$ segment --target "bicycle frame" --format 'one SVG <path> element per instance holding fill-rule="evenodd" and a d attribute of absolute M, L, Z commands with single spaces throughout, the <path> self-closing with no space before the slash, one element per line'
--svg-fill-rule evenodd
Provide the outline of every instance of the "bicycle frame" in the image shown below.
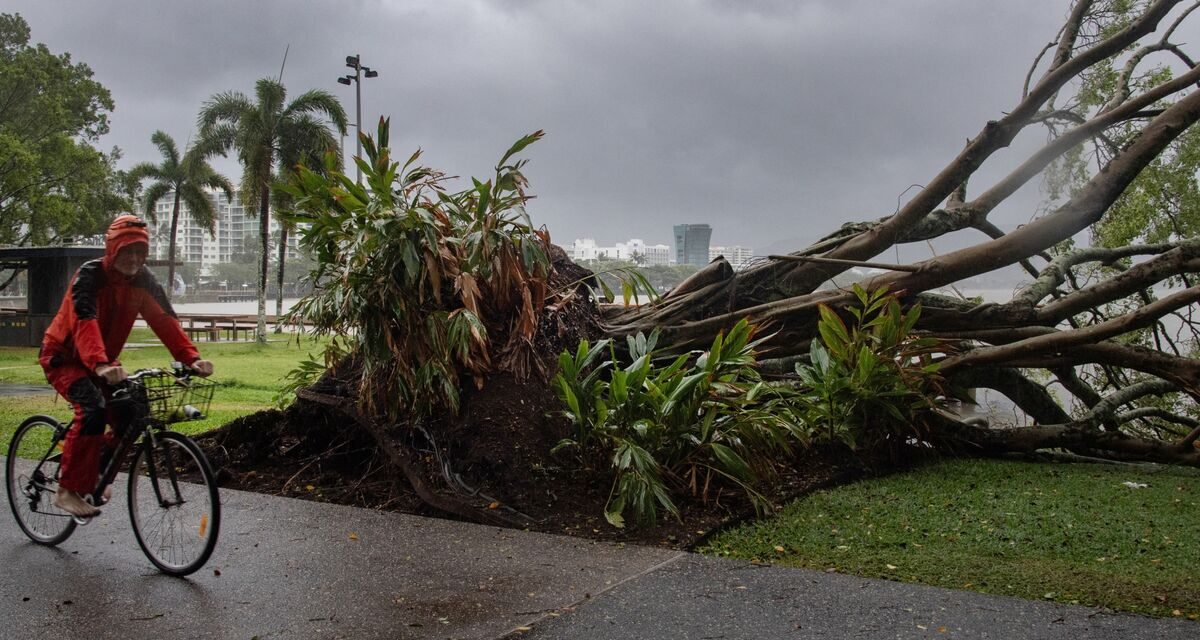
<path fill-rule="evenodd" d="M 119 471 L 130 451 L 136 450 L 139 446 L 145 448 L 148 459 L 147 468 L 156 499 L 162 508 L 184 504 L 179 487 L 175 467 L 170 450 L 165 450 L 166 459 L 163 466 L 167 471 L 171 492 L 175 497 L 174 501 L 165 498 L 158 474 L 159 465 L 155 459 L 158 450 L 155 429 L 164 427 L 152 418 L 144 417 L 135 425 L 124 425 L 118 432 L 123 431 L 116 448 L 111 454 L 106 466 L 102 470 L 101 479 L 93 493 L 88 496 L 94 504 L 99 504 L 105 488 L 114 482 Z"/>

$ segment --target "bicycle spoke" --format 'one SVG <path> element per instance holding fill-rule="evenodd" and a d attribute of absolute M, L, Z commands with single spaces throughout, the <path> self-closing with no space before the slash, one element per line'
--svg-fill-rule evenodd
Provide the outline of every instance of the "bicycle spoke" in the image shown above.
<path fill-rule="evenodd" d="M 9 444 L 6 468 L 6 489 L 12 511 L 20 527 L 30 539 L 40 544 L 53 545 L 65 540 L 74 530 L 75 524 L 68 514 L 53 505 L 53 498 L 58 486 L 58 470 L 62 449 L 57 445 L 65 429 L 53 419 L 42 416 L 36 416 L 27 420 L 18 428 Z"/>
<path fill-rule="evenodd" d="M 201 565 L 212 552 L 219 524 L 219 507 L 211 473 L 198 457 L 203 455 L 191 442 L 176 434 L 161 434 L 153 450 L 143 448 L 136 457 L 130 481 L 130 510 L 139 541 L 147 555 L 163 570 L 173 573 L 187 573 Z"/>

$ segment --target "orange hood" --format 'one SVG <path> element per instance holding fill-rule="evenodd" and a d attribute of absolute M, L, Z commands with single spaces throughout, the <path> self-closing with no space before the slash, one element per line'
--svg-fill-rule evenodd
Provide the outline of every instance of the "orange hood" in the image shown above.
<path fill-rule="evenodd" d="M 149 235 L 146 222 L 137 216 L 129 214 L 124 214 L 117 217 L 110 225 L 106 234 L 106 248 L 104 263 L 106 270 L 111 266 L 118 252 L 123 248 L 132 244 L 138 243 L 149 244 Z"/>

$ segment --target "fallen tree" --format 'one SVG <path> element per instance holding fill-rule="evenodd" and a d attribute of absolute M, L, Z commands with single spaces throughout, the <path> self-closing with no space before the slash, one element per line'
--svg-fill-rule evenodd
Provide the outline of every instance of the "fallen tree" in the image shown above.
<path fill-rule="evenodd" d="M 846 318 L 863 299 L 829 282 L 855 265 L 884 270 L 861 283 L 866 290 L 897 292 L 904 307 L 920 306 L 913 331 L 944 348 L 921 354 L 953 388 L 989 388 L 1009 398 L 1031 421 L 1026 425 L 982 424 L 929 405 L 913 443 L 984 455 L 1060 448 L 1080 455 L 1200 466 L 1196 401 L 1200 396 L 1200 367 L 1193 315 L 1200 290 L 1193 280 L 1200 264 L 1197 170 L 1200 166 L 1200 67 L 1172 39 L 1197 5 L 1168 0 L 1129 3 L 1079 0 L 1059 32 L 1033 63 L 1019 100 L 999 120 L 991 121 L 905 205 L 881 219 L 844 225 L 813 245 L 736 272 L 720 258 L 659 299 L 636 306 L 596 305 L 591 274 L 572 264 L 525 215 L 526 184 L 515 156 L 542 134 L 524 137 L 502 158 L 492 179 L 455 194 L 444 190 L 445 176 L 417 164 L 417 154 L 401 166 L 388 156 L 386 121 L 375 139 L 365 137 L 364 184 L 357 184 L 329 165 L 327 177 L 302 169 L 289 190 L 297 205 L 296 221 L 311 225 L 303 242 L 317 255 L 316 290 L 293 313 L 334 338 L 320 380 L 301 388 L 297 402 L 328 407 L 330 426 L 355 425 L 368 433 L 426 501 L 442 510 L 491 522 L 527 523 L 522 507 L 543 488 L 513 488 L 512 476 L 555 465 L 549 451 L 564 435 L 567 423 L 546 413 L 561 408 L 548 386 L 557 354 L 587 339 L 656 335 L 661 354 L 698 353 L 743 319 L 768 330 L 757 352 L 762 369 L 791 385 L 817 339 L 821 311 Z M 1016 264 L 1030 281 L 1003 304 L 948 297 L 946 286 Z M 1012 232 L 1005 233 L 988 218 L 1023 185 L 1045 175 L 1052 206 Z M 875 258 L 898 244 L 922 242 L 959 231 L 981 234 L 977 244 L 914 264 L 885 264 Z M 977 189 L 971 182 L 990 159 L 1023 132 L 1040 126 L 1046 142 L 1000 180 Z M 1076 246 L 1078 236 L 1091 231 L 1089 246 Z"/>
<path fill-rule="evenodd" d="M 882 266 L 890 272 L 864 281 L 865 288 L 887 286 L 925 307 L 918 327 L 931 336 L 954 342 L 961 352 L 942 361 L 942 371 L 963 386 L 992 388 L 1010 398 L 1039 424 L 1024 429 L 959 429 L 958 435 L 990 452 L 1065 447 L 1100 453 L 1197 465 L 1194 399 L 1200 398 L 1200 374 L 1192 315 L 1200 290 L 1193 282 L 1200 256 L 1188 219 L 1195 219 L 1194 123 L 1200 116 L 1200 68 L 1171 39 L 1197 6 L 1168 1 L 1143 2 L 1124 12 L 1114 2 L 1076 2 L 1066 23 L 1032 68 L 1020 101 L 999 120 L 989 122 L 914 198 L 892 215 L 870 222 L 848 224 L 810 247 L 736 274 L 726 269 L 703 286 L 653 305 L 612 312 L 605 318 L 604 331 L 615 336 L 660 328 L 663 341 L 680 349 L 698 346 L 720 329 L 743 317 L 784 327 L 770 344 L 775 358 L 805 353 L 819 305 L 843 307 L 853 299 L 846 291 L 819 287 L 853 265 Z M 1011 233 L 1005 234 L 987 217 L 1016 190 L 1048 170 L 1074 175 L 1068 198 Z M 943 287 L 1011 265 L 1022 265 L 1033 280 L 1003 304 L 958 301 L 935 293 Z M 994 153 L 1008 146 L 1019 132 L 1039 124 L 1048 128 L 1048 142 L 1007 175 L 972 196 L 968 182 Z M 868 262 L 897 244 L 920 242 L 965 229 L 977 230 L 985 239 L 970 247 L 912 265 L 880 265 Z M 1146 218 L 1165 220 L 1166 232 L 1130 234 L 1105 247 L 1104 228 Z M 1155 53 L 1181 61 L 1182 73 L 1169 74 L 1164 67 L 1144 68 Z M 1074 250 L 1071 240 L 1091 228 L 1096 246 Z M 1169 296 L 1157 299 L 1164 287 L 1173 287 Z M 1083 87 L 1068 97 L 1072 82 Z M 1173 330 L 1163 319 L 1175 318 Z"/>

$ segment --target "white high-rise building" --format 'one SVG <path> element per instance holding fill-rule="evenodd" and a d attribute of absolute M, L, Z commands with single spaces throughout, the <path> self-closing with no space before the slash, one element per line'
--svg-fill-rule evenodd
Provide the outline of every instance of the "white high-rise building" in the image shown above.
<path fill-rule="evenodd" d="M 753 249 L 749 247 L 745 247 L 738 245 L 731 246 L 709 246 L 709 262 L 719 256 L 724 256 L 725 259 L 735 270 L 743 268 L 749 263 L 754 256 Z"/>
<path fill-rule="evenodd" d="M 592 261 L 604 258 L 609 259 L 633 262 L 641 266 L 664 266 L 670 264 L 671 249 L 666 245 L 647 245 L 642 239 L 631 239 L 627 242 L 608 247 L 598 246 L 593 238 L 575 239 L 575 241 L 565 249 L 575 262 Z"/>
<path fill-rule="evenodd" d="M 176 257 L 179 262 L 198 264 L 202 274 L 209 275 L 213 266 L 231 261 L 233 255 L 245 251 L 254 251 L 258 244 L 259 220 L 248 215 L 237 191 L 233 193 L 232 200 L 219 190 L 207 190 L 209 196 L 218 212 L 213 235 L 194 220 L 186 203 L 180 201 L 180 212 L 176 236 Z M 156 258 L 167 259 L 172 211 L 174 203 L 174 193 L 170 192 L 158 201 L 155 208 L 157 223 L 152 225 L 150 251 Z M 297 232 L 289 233 L 288 244 L 288 259 L 297 257 Z M 272 216 L 270 223 L 270 232 L 274 237 L 279 231 L 279 222 Z"/>

